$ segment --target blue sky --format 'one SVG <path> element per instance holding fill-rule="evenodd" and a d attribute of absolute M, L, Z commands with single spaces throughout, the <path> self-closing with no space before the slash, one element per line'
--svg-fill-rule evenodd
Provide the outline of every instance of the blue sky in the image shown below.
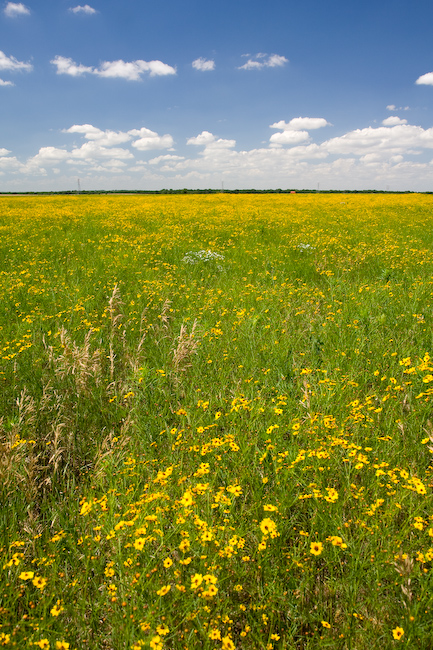
<path fill-rule="evenodd" d="M 0 191 L 60 190 L 83 189 L 221 188 L 271 188 L 433 190 L 433 3 L 429 0 L 366 0 L 362 3 L 337 0 L 200 1 L 196 0 L 93 0 L 80 4 L 67 0 L 31 0 L 0 3 Z"/>

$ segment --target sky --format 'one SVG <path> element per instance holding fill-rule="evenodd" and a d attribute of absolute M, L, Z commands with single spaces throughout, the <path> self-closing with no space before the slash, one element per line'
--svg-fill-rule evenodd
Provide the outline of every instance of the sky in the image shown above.
<path fill-rule="evenodd" d="M 29 0 L 25 2 L 0 2 L 0 192 L 84 190 L 219 189 L 283 189 L 433 191 L 433 3 L 429 0 L 326 0 L 121 0 L 89 0 L 90 4 L 77 4 L 72 0 Z"/>

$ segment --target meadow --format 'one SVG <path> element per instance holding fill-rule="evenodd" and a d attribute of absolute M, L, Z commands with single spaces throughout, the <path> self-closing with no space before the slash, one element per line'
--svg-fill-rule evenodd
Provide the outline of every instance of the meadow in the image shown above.
<path fill-rule="evenodd" d="M 433 648 L 433 472 L 433 195 L 229 195 L 0 197 L 0 506 L 0 646 L 64 650 L 203 650 Z"/>

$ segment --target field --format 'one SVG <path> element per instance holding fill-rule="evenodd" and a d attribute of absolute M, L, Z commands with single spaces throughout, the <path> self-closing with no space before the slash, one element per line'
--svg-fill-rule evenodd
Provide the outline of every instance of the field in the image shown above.
<path fill-rule="evenodd" d="M 224 195 L 202 196 L 17 197 L 0 199 L 0 415 L 0 550 L 0 646 L 65 650 L 318 649 L 433 648 L 433 472 L 433 195 Z"/>

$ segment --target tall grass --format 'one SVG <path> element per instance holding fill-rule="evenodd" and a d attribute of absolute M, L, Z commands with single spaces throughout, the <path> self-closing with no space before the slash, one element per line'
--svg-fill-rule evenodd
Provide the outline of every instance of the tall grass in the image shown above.
<path fill-rule="evenodd" d="M 0 207 L 2 301 L 0 305 L 1 459 L 0 469 L 1 593 L 0 646 L 69 649 L 298 649 L 431 648 L 433 531 L 432 483 L 433 419 L 431 402 L 433 375 L 432 310 L 433 260 L 431 195 L 296 195 L 250 196 L 192 196 L 3 198 Z"/>

